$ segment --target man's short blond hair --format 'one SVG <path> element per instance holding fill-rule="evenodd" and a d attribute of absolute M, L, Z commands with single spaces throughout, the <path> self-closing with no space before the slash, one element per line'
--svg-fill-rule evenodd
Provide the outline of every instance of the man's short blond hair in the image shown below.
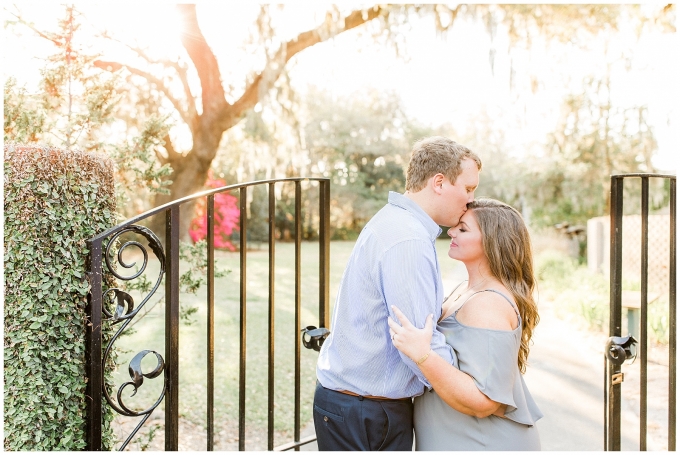
<path fill-rule="evenodd" d="M 468 158 L 474 160 L 481 172 L 482 164 L 481 159 L 472 151 L 450 139 L 439 136 L 434 136 L 421 139 L 414 144 L 406 174 L 406 191 L 417 192 L 423 189 L 432 176 L 441 173 L 453 184 L 462 171 L 461 166 L 462 161 Z"/>

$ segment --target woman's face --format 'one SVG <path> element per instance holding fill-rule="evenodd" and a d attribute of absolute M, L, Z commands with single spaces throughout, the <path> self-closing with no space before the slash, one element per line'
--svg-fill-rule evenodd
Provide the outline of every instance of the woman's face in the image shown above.
<path fill-rule="evenodd" d="M 467 263 L 486 259 L 482 243 L 482 234 L 480 228 L 474 215 L 474 210 L 468 210 L 461 218 L 459 224 L 450 228 L 447 233 L 451 238 L 450 248 L 448 255 L 452 258 Z"/>

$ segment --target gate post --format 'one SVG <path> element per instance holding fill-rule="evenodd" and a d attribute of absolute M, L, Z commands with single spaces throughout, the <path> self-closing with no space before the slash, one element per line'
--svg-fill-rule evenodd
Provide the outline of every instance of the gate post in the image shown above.
<path fill-rule="evenodd" d="M 166 251 L 167 269 L 165 286 L 166 290 L 165 297 L 166 312 L 165 323 L 166 382 L 167 386 L 165 409 L 165 451 L 178 451 L 178 405 L 179 367 L 178 363 L 179 311 L 179 223 L 180 209 L 179 205 L 175 205 L 166 211 Z"/>
<path fill-rule="evenodd" d="M 669 280 L 669 405 L 668 424 L 669 428 L 668 433 L 668 451 L 676 451 L 676 398 L 677 362 L 676 356 L 677 342 L 677 337 L 676 332 L 677 328 L 676 293 L 676 267 L 677 263 L 676 248 L 676 206 L 677 202 L 676 187 L 676 178 L 671 178 L 670 183 L 670 255 Z"/>
<path fill-rule="evenodd" d="M 319 235 L 320 256 L 319 263 L 319 328 L 330 328 L 329 299 L 330 252 L 330 180 L 320 180 L 320 206 Z"/>
<path fill-rule="evenodd" d="M 89 323 L 86 327 L 86 374 L 88 379 L 86 389 L 86 410 L 87 416 L 86 427 L 86 451 L 101 451 L 102 439 L 102 398 L 103 376 L 101 337 L 102 319 L 102 240 L 97 240 L 89 244 L 88 277 L 91 289 L 88 295 L 88 303 L 87 314 Z"/>
<path fill-rule="evenodd" d="M 610 337 L 621 336 L 621 306 L 622 262 L 622 222 L 623 200 L 623 178 L 616 176 L 611 176 L 610 212 L 610 324 L 609 333 Z M 607 416 L 606 420 L 608 437 L 605 443 L 605 450 L 611 450 L 620 451 L 620 445 L 621 439 L 620 435 L 621 425 L 620 415 L 621 405 L 621 384 L 613 381 L 614 376 L 621 373 L 621 366 L 607 362 L 607 369 L 605 389 L 608 390 Z"/>

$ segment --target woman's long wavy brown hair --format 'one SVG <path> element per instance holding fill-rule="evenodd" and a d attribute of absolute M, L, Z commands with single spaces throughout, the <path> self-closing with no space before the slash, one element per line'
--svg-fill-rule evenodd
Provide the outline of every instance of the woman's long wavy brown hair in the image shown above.
<path fill-rule="evenodd" d="M 482 245 L 492 273 L 512 294 L 519 310 L 522 323 L 521 345 L 518 356 L 518 365 L 521 373 L 525 373 L 530 347 L 530 342 L 534 328 L 539 321 L 539 316 L 536 303 L 533 298 L 535 283 L 531 242 L 528 230 L 519 212 L 511 206 L 496 200 L 488 198 L 480 198 L 467 205 L 479 224 L 482 235 Z"/>

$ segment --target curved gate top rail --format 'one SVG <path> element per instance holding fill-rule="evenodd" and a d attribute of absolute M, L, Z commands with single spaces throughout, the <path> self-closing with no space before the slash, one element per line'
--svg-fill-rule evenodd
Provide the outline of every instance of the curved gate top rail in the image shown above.
<path fill-rule="evenodd" d="M 161 205 L 129 219 L 124 222 L 109 229 L 87 240 L 88 244 L 104 239 L 127 226 L 134 224 L 152 216 L 166 211 L 176 206 L 179 206 L 187 202 L 216 194 L 259 185 L 286 182 L 316 181 L 322 184 L 330 184 L 330 178 L 296 177 L 293 178 L 269 179 L 229 185 L 196 193 Z"/>
<path fill-rule="evenodd" d="M 604 450 L 617 451 L 621 450 L 621 389 L 624 377 L 620 367 L 627 359 L 634 360 L 635 356 L 631 348 L 639 342 L 637 352 L 640 359 L 640 395 L 639 450 L 647 450 L 647 342 L 649 239 L 649 206 L 650 194 L 649 189 L 650 179 L 668 179 L 669 220 L 668 247 L 669 360 L 668 403 L 668 451 L 676 451 L 676 380 L 677 376 L 676 353 L 677 344 L 676 309 L 676 205 L 676 176 L 671 174 L 631 173 L 611 175 L 610 220 L 610 337 L 606 344 L 604 356 Z M 641 179 L 640 194 L 640 272 L 639 341 L 631 335 L 626 337 L 622 336 L 622 310 L 623 218 L 624 181 L 629 178 L 637 178 Z"/>
<path fill-rule="evenodd" d="M 301 332 L 308 334 L 319 332 L 312 349 L 318 350 L 328 332 L 329 319 L 330 219 L 330 179 L 299 177 L 256 181 L 230 185 L 197 193 L 160 206 L 132 218 L 87 240 L 89 251 L 87 277 L 90 283 L 87 313 L 89 322 L 86 332 L 86 367 L 88 379 L 86 393 L 87 426 L 86 433 L 86 450 L 102 450 L 102 406 L 105 402 L 121 415 L 141 417 L 140 422 L 119 449 L 123 450 L 161 402 L 165 399 L 165 450 L 178 450 L 179 269 L 180 205 L 198 199 L 206 197 L 207 239 L 207 450 L 213 450 L 214 429 L 214 349 L 215 259 L 214 255 L 215 195 L 236 190 L 240 191 L 240 330 L 239 367 L 239 450 L 245 450 L 246 316 L 247 191 L 250 186 L 267 185 L 269 196 L 269 230 L 268 401 L 268 450 L 299 450 L 300 446 L 316 440 L 315 435 L 300 440 L 300 352 Z M 274 355 L 275 219 L 276 212 L 275 183 L 295 183 L 294 241 L 295 245 L 295 326 L 291 333 L 295 338 L 295 367 L 294 378 L 295 396 L 294 441 L 274 448 Z M 114 401 L 104 384 L 104 370 L 114 342 L 160 286 L 165 274 L 165 358 L 155 351 L 142 350 L 129 362 L 130 380 L 119 388 Z M 301 328 L 301 290 L 302 190 L 301 183 L 305 181 L 319 182 L 319 329 L 313 326 Z M 131 281 L 143 273 L 148 261 L 148 250 L 138 241 L 127 241 L 118 248 L 117 259 L 120 266 L 129 270 L 134 264 L 124 263 L 121 251 L 133 245 L 143 253 L 144 259 L 141 269 L 129 276 L 120 275 L 110 263 L 110 251 L 120 236 L 128 231 L 143 236 L 160 262 L 159 274 L 151 291 L 136 308 L 132 296 L 122 289 L 110 288 L 103 292 L 103 266 L 119 280 Z M 154 405 L 142 411 L 136 411 L 124 405 L 122 392 L 130 385 L 136 392 L 146 378 L 153 379 L 163 373 L 164 387 Z M 165 246 L 150 229 L 135 223 L 161 213 L 166 215 Z M 121 324 L 102 352 L 102 323 Z M 143 372 L 141 362 L 149 354 L 154 354 L 158 365 L 150 372 Z M 104 299 L 116 307 L 112 313 L 108 308 Z"/>

